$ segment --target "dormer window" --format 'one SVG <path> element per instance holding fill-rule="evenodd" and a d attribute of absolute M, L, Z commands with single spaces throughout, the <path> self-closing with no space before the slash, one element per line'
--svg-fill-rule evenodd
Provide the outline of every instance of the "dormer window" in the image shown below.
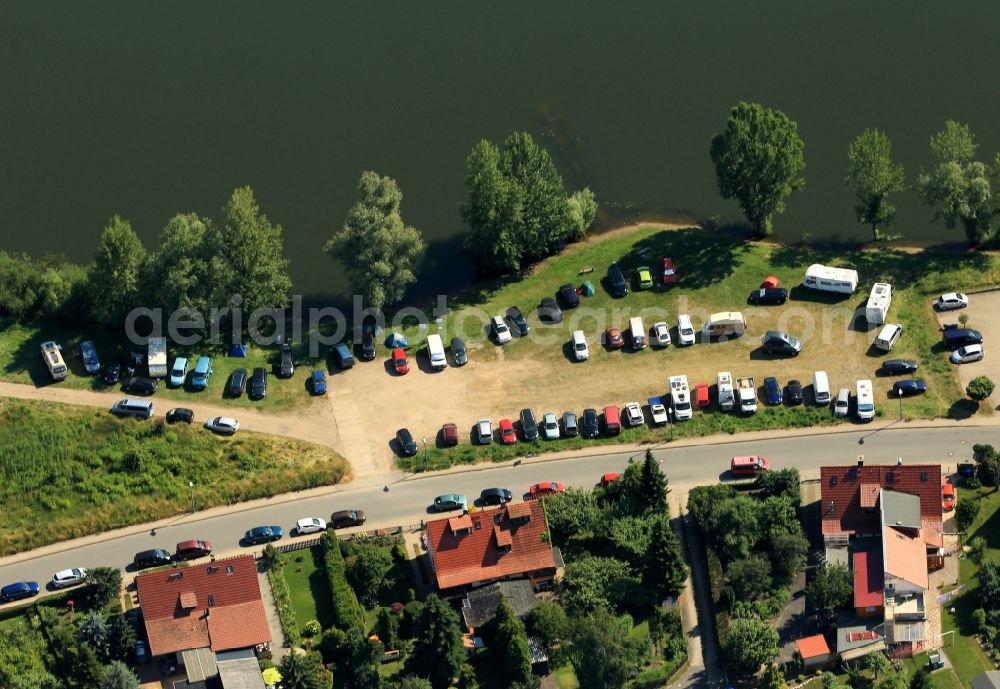
<path fill-rule="evenodd" d="M 830 480 L 831 487 L 832 486 L 834 486 L 838 485 L 838 477 L 836 476 L 832 476 Z"/>
<path fill-rule="evenodd" d="M 853 467 L 849 469 L 848 473 L 848 477 L 853 480 L 857 480 L 857 468 Z"/>
<path fill-rule="evenodd" d="M 895 472 L 891 470 L 887 472 L 887 476 L 886 477 L 888 482 L 893 482 L 895 477 Z"/>

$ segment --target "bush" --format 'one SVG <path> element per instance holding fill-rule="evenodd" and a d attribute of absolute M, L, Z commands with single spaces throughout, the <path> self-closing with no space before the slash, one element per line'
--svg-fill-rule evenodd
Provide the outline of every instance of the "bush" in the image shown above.
<path fill-rule="evenodd" d="M 265 570 L 270 570 L 280 566 L 280 555 L 276 548 L 271 544 L 267 544 L 262 551 L 261 558 Z"/>
<path fill-rule="evenodd" d="M 300 633 L 288 586 L 283 574 L 280 559 L 277 565 L 268 569 L 267 574 L 271 587 L 279 620 L 286 646 L 292 646 L 300 640 Z"/>
<path fill-rule="evenodd" d="M 333 605 L 333 614 L 335 623 L 339 626 L 346 629 L 363 627 L 362 612 L 354 591 L 350 586 L 346 577 L 346 566 L 339 542 L 329 530 L 320 537 L 320 545 L 323 552 L 325 569 L 330 588 Z"/>
<path fill-rule="evenodd" d="M 960 529 L 965 530 L 975 522 L 980 510 L 980 502 L 978 498 L 972 498 L 963 496 L 959 498 L 955 511 L 956 521 Z"/>
<path fill-rule="evenodd" d="M 987 399 L 994 392 L 995 386 L 994 382 L 986 376 L 979 376 L 970 381 L 966 389 L 967 396 L 973 401 L 980 402 Z"/>
<path fill-rule="evenodd" d="M 302 629 L 302 635 L 307 638 L 319 635 L 322 631 L 322 626 L 318 620 L 313 619 L 306 622 Z"/>

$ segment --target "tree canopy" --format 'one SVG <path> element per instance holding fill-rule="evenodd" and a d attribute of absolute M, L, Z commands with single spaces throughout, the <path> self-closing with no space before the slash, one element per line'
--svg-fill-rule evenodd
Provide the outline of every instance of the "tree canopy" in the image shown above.
<path fill-rule="evenodd" d="M 282 686 L 286 689 L 332 689 L 332 675 L 322 667 L 322 659 L 318 652 L 309 652 L 302 654 L 293 652 L 286 655 L 281 661 L 278 667 L 282 678 Z"/>
<path fill-rule="evenodd" d="M 993 394 L 995 387 L 994 383 L 988 376 L 977 376 L 970 381 L 966 389 L 967 396 L 972 400 L 978 402 L 982 402 L 988 398 Z"/>
<path fill-rule="evenodd" d="M 724 644 L 724 651 L 729 667 L 739 676 L 748 676 L 757 672 L 761 665 L 772 662 L 779 652 L 779 639 L 777 631 L 767 623 L 758 619 L 736 619 L 730 626 Z"/>
<path fill-rule="evenodd" d="M 831 614 L 851 601 L 853 593 L 853 579 L 850 570 L 841 565 L 828 565 L 817 570 L 813 579 L 806 587 L 805 592 L 807 597 L 813 605 Z"/>
<path fill-rule="evenodd" d="M 528 638 L 524 623 L 518 618 L 510 604 L 505 598 L 501 595 L 495 618 L 497 647 L 502 659 L 502 665 L 510 684 L 517 684 L 524 685 L 530 682 L 532 675 L 531 655 L 528 644 Z"/>
<path fill-rule="evenodd" d="M 147 303 L 159 305 L 168 312 L 181 308 L 191 308 L 207 314 L 211 308 L 225 306 L 228 298 L 227 291 L 233 279 L 220 231 L 207 219 L 189 213 L 174 215 L 160 233 L 160 245 L 150 259 L 144 287 Z"/>
<path fill-rule="evenodd" d="M 408 671 L 428 678 L 435 689 L 448 689 L 463 663 L 465 655 L 462 642 L 458 616 L 450 606 L 436 595 L 430 594 L 414 620 L 413 629 L 414 646 L 406 665 Z"/>
<path fill-rule="evenodd" d="M 613 609 L 631 599 L 638 593 L 636 589 L 637 577 L 632 567 L 627 563 L 612 557 L 589 556 L 567 564 L 562 601 L 570 615 L 586 614 L 602 606 Z"/>
<path fill-rule="evenodd" d="M 114 660 L 107 667 L 100 689 L 139 689 L 140 685 L 139 679 L 129 666 L 118 660 Z"/>
<path fill-rule="evenodd" d="M 890 194 L 901 191 L 905 188 L 905 178 L 903 166 L 892 161 L 890 140 L 885 133 L 877 129 L 867 129 L 850 144 L 848 153 L 849 165 L 844 184 L 855 194 L 855 210 L 857 221 L 871 226 L 874 240 L 880 240 L 879 226 L 892 224 L 896 214 L 896 208 L 887 200 Z"/>
<path fill-rule="evenodd" d="M 582 689 L 606 689 L 624 686 L 626 680 L 637 672 L 645 650 L 639 640 L 630 636 L 631 619 L 628 615 L 616 617 L 603 607 L 599 607 L 587 616 L 574 618 L 572 625 L 572 646 L 569 654 Z"/>
<path fill-rule="evenodd" d="M 687 572 L 679 542 L 665 514 L 655 518 L 642 572 L 643 582 L 647 589 L 651 591 L 655 602 L 661 601 L 668 596 L 677 594 L 681 589 L 687 576 Z"/>
<path fill-rule="evenodd" d="M 142 278 L 146 263 L 146 251 L 130 223 L 115 215 L 103 231 L 88 274 L 90 313 L 97 322 L 108 327 L 121 328 L 129 311 L 138 305 L 143 285 Z"/>

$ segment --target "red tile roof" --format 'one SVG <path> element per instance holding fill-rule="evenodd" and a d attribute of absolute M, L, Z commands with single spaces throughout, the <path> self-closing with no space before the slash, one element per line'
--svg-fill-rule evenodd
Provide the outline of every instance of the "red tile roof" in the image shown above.
<path fill-rule="evenodd" d="M 447 589 L 547 569 L 556 569 L 542 505 L 539 500 L 471 513 L 468 517 L 473 523 L 472 532 L 458 536 L 450 527 L 448 518 L 431 521 L 427 523 L 429 550 L 439 589 Z M 499 545 L 510 540 L 510 549 L 504 553 Z M 523 515 L 515 522 L 510 518 L 515 515 Z"/>
<path fill-rule="evenodd" d="M 825 638 L 821 633 L 817 635 L 797 640 L 795 643 L 799 655 L 804 659 L 827 655 L 831 652 Z"/>
<path fill-rule="evenodd" d="M 878 487 L 917 495 L 920 499 L 920 511 L 922 520 L 929 522 L 932 530 L 936 527 L 939 532 L 942 519 L 942 508 L 940 496 L 941 468 L 939 464 L 905 465 L 825 466 L 821 468 L 821 491 L 822 531 L 823 535 L 863 533 L 881 533 L 880 516 L 871 492 L 874 487 L 876 499 Z"/>
<path fill-rule="evenodd" d="M 854 608 L 882 607 L 884 603 L 883 598 L 884 583 L 882 555 L 880 549 L 853 553 L 854 585 Z"/>
<path fill-rule="evenodd" d="M 254 646 L 272 641 L 262 601 L 255 560 L 250 556 L 241 556 L 209 563 L 140 575 L 135 578 L 149 644 L 150 656 L 158 656 L 173 652 L 208 647 L 215 652 Z"/>

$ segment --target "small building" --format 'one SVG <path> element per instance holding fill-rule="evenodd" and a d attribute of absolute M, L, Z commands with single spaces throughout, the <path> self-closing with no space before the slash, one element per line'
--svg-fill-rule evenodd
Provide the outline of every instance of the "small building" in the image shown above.
<path fill-rule="evenodd" d="M 971 685 L 972 689 L 1000 689 L 1000 671 L 989 671 L 979 675 L 971 680 Z"/>
<path fill-rule="evenodd" d="M 544 675 L 549 673 L 549 660 L 545 646 L 539 638 L 535 637 L 529 637 L 528 640 L 529 651 L 531 656 L 532 673 Z"/>
<path fill-rule="evenodd" d="M 850 613 L 842 613 L 838 615 L 836 637 L 836 653 L 840 660 L 846 663 L 858 664 L 869 654 L 876 651 L 886 651 L 885 637 L 881 634 L 882 623 L 880 619 L 870 618 L 858 618 Z"/>
<path fill-rule="evenodd" d="M 796 654 L 802 663 L 803 670 L 809 670 L 824 666 L 828 664 L 833 660 L 833 656 L 824 635 L 819 634 L 796 640 Z"/>
<path fill-rule="evenodd" d="M 461 612 L 466 628 L 480 627 L 494 618 L 501 599 L 505 598 L 517 616 L 523 618 L 537 605 L 537 599 L 530 581 L 523 579 L 509 581 L 503 581 L 471 590 L 463 599 Z"/>

